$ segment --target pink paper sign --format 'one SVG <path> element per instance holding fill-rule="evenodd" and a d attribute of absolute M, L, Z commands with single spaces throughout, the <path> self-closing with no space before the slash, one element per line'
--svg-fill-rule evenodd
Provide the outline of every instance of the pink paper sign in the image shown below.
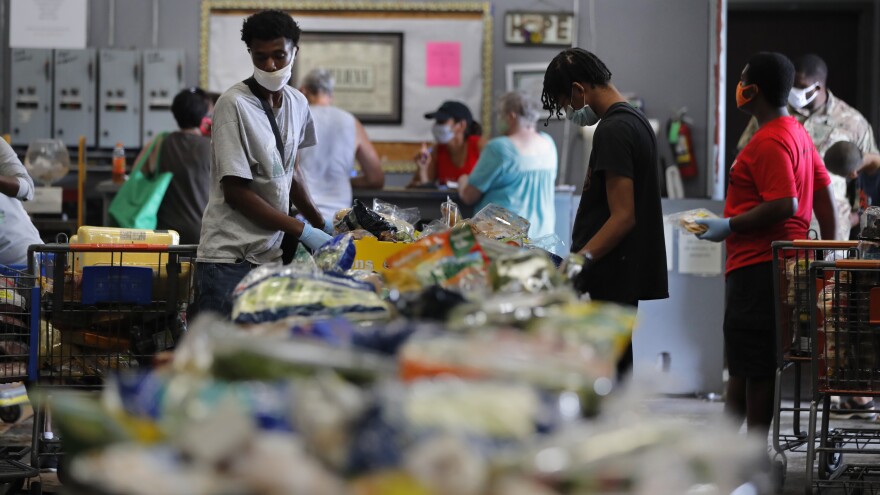
<path fill-rule="evenodd" d="M 459 87 L 461 83 L 461 44 L 458 42 L 430 42 L 426 44 L 426 85 L 430 87 Z"/>

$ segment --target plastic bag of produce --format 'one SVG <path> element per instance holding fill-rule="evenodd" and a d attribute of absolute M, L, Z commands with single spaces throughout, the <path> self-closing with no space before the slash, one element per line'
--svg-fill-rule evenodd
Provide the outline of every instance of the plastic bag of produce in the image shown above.
<path fill-rule="evenodd" d="M 489 204 L 474 215 L 468 222 L 474 227 L 475 231 L 490 238 L 518 244 L 522 245 L 523 240 L 527 238 L 530 225 L 529 221 L 495 204 Z"/>
<path fill-rule="evenodd" d="M 419 209 L 415 207 L 409 208 L 400 208 L 394 204 L 383 201 L 377 198 L 374 198 L 373 203 L 373 211 L 392 218 L 397 219 L 412 225 L 416 225 L 421 218 L 421 215 Z"/>
<path fill-rule="evenodd" d="M 549 291 L 563 286 L 566 282 L 546 252 L 537 250 L 522 250 L 514 254 L 503 256 L 493 262 L 490 266 L 490 274 L 492 285 L 495 291 L 509 293 Z"/>
<path fill-rule="evenodd" d="M 319 248 L 314 254 L 313 258 L 318 268 L 324 271 L 335 272 L 344 272 L 350 269 L 353 264 L 356 253 L 356 248 L 351 234 L 341 234 Z"/>
<path fill-rule="evenodd" d="M 434 263 L 424 263 L 418 266 L 416 270 L 417 275 L 423 286 L 437 285 L 443 288 L 455 291 L 467 296 L 474 297 L 490 292 L 489 275 L 481 252 L 473 252 L 460 257 L 451 257 L 443 258 Z"/>
<path fill-rule="evenodd" d="M 350 279 L 340 275 L 324 274 L 280 273 L 253 284 L 233 297 L 232 319 L 238 323 L 257 323 L 268 322 L 294 316 L 309 318 L 325 318 L 333 316 L 345 316 L 356 321 L 373 320 L 388 320 L 391 315 L 391 307 L 374 292 L 373 286 Z"/>

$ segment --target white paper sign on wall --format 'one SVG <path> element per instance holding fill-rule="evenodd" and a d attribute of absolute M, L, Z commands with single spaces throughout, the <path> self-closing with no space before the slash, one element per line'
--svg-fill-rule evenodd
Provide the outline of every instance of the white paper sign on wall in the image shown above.
<path fill-rule="evenodd" d="M 77 49 L 86 48 L 86 43 L 88 8 L 87 0 L 11 0 L 9 43 L 12 48 L 60 48 Z"/>

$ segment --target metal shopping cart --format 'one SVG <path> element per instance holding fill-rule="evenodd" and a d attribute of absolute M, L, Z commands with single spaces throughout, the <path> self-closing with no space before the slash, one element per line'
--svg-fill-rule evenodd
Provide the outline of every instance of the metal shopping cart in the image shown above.
<path fill-rule="evenodd" d="M 45 394 L 57 387 L 93 390 L 101 387 L 104 378 L 113 373 L 149 368 L 156 354 L 172 348 L 185 331 L 187 309 L 192 301 L 196 245 L 110 244 L 59 244 L 33 245 L 29 250 L 29 272 L 34 274 L 37 290 L 36 316 L 31 327 L 32 345 L 36 350 L 31 381 Z M 60 444 L 51 427 L 51 421 L 44 407 L 34 407 L 32 464 L 39 467 L 60 453 Z M 59 466 L 59 479 L 63 479 L 63 461 Z"/>
<path fill-rule="evenodd" d="M 880 494 L 880 465 L 867 455 L 880 455 L 880 429 L 861 424 L 862 428 L 850 427 L 830 427 L 829 415 L 831 395 L 880 396 L 880 260 L 839 260 L 835 262 L 816 262 L 811 264 L 810 276 L 821 283 L 810 293 L 813 348 L 811 354 L 813 395 L 809 412 L 806 469 L 806 494 L 813 491 L 853 494 Z M 843 463 L 843 455 L 859 458 L 862 462 Z M 816 428 L 821 407 L 821 427 Z"/>
<path fill-rule="evenodd" d="M 19 268 L 0 265 L 0 420 L 6 423 L 14 423 L 21 418 L 24 405 L 29 401 L 24 383 L 34 372 L 34 361 L 30 328 L 38 314 L 33 309 L 32 302 L 40 296 L 35 284 L 35 278 Z M 26 479 L 38 474 L 38 470 L 27 462 L 31 449 L 30 445 L 10 445 L 0 442 L 0 486 L 4 493 L 13 493 L 20 489 Z"/>
<path fill-rule="evenodd" d="M 829 259 L 858 258 L 858 241 L 795 240 L 791 241 L 777 241 L 772 243 L 777 342 L 777 363 L 772 440 L 772 445 L 781 464 L 781 483 L 784 483 L 787 466 L 786 451 L 803 449 L 809 437 L 801 427 L 801 414 L 809 411 L 803 400 L 802 387 L 805 370 L 811 360 L 810 303 L 810 293 L 815 291 L 817 283 L 810 275 L 809 269 L 811 262 Z M 793 403 L 790 408 L 783 404 L 782 383 L 786 373 L 791 373 L 793 381 Z M 792 432 L 783 432 L 781 426 L 783 414 L 792 417 Z"/>

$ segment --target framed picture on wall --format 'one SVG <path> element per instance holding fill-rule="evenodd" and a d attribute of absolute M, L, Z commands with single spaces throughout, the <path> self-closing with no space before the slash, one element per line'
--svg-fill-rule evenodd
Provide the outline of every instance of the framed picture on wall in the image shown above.
<path fill-rule="evenodd" d="M 542 46 L 571 46 L 573 41 L 574 14 L 569 12 L 556 13 L 511 11 L 505 13 L 505 22 L 504 35 L 505 43 L 511 45 Z"/>
<path fill-rule="evenodd" d="M 506 90 L 509 91 L 519 90 L 524 92 L 540 102 L 543 88 L 543 81 L 544 75 L 549 63 L 518 63 L 518 64 L 506 64 Z"/>
<path fill-rule="evenodd" d="M 400 124 L 402 120 L 402 83 L 403 33 L 397 32 L 303 32 L 301 38 L 293 72 L 293 80 L 299 85 L 307 73 L 316 68 L 326 69 L 332 73 L 335 80 L 333 104 L 350 112 L 365 124 Z"/>

